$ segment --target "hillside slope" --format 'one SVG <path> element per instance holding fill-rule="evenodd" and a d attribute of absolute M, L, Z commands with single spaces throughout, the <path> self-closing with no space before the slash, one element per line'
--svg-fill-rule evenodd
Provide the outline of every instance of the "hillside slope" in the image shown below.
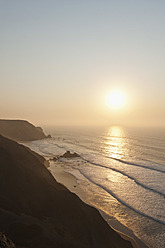
<path fill-rule="evenodd" d="M 29 141 L 42 139 L 47 137 L 46 136 L 43 131 L 42 128 L 38 127 L 36 127 L 27 121 L 23 120 L 4 120 L 0 119 L 0 134 L 11 139 L 18 141 Z"/>
<path fill-rule="evenodd" d="M 118 248 L 132 248 L 131 244 L 127 241 L 123 240 L 116 232 L 111 229 L 96 209 L 82 202 L 76 195 L 72 193 L 65 187 L 57 182 L 51 174 L 40 161 L 37 156 L 24 146 L 19 144 L 0 135 L 0 227 L 15 244 L 17 248 L 38 248 L 72 248 Z"/>

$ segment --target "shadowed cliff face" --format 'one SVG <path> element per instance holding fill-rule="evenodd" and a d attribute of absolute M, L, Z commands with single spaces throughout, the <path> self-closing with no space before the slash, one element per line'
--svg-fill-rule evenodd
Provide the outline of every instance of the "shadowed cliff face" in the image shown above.
<path fill-rule="evenodd" d="M 0 134 L 11 139 L 21 141 L 29 141 L 42 139 L 47 137 L 46 136 L 43 131 L 42 128 L 38 127 L 36 127 L 30 123 L 26 121 L 22 120 L 0 120 Z"/>
<path fill-rule="evenodd" d="M 115 232 L 107 224 L 96 209 L 83 203 L 78 197 L 56 181 L 51 174 L 40 161 L 42 161 L 35 154 L 25 147 L 0 135 L 0 230 L 4 230 L 6 234 L 10 237 L 17 247 L 54 248 L 54 247 L 69 248 L 98 248 L 102 247 L 121 248 L 128 248 L 132 247 L 130 243 L 124 240 Z"/>

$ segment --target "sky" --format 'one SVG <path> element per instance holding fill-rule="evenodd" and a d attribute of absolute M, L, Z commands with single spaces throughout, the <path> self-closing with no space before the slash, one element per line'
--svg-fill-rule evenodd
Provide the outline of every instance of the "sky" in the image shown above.
<path fill-rule="evenodd" d="M 0 118 L 9 119 L 25 119 L 37 125 L 131 125 L 165 127 L 165 75 L 164 71 L 165 59 L 165 0 L 82 0 L 0 0 L 0 90 L 1 94 L 0 101 Z M 109 108 L 106 99 L 107 95 L 114 90 L 119 90 L 126 95 L 126 105 L 119 110 Z"/>

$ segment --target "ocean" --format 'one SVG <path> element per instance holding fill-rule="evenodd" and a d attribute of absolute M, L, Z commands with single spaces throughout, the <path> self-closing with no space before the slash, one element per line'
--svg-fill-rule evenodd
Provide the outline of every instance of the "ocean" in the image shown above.
<path fill-rule="evenodd" d="M 60 158 L 60 162 L 64 169 L 74 175 L 77 179 L 78 183 L 87 194 L 89 202 L 109 215 L 114 217 L 121 223 L 130 229 L 138 237 L 151 248 L 165 248 L 165 130 L 146 128 L 126 128 L 114 126 L 103 128 L 64 128 L 50 127 L 44 128 L 46 132 L 51 134 L 53 138 L 38 141 L 34 141 L 27 144 L 30 148 L 49 159 L 55 156 L 64 154 L 67 150 L 78 153 L 80 157 L 69 159 Z"/>

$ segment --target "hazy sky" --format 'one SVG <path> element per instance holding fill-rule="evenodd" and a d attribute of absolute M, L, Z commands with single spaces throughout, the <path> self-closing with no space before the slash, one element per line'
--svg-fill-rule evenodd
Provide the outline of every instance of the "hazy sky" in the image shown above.
<path fill-rule="evenodd" d="M 58 0 L 0 0 L 0 47 L 1 51 L 0 58 L 0 118 L 18 118 L 27 119 L 35 124 L 77 124 L 104 124 L 108 125 L 115 124 L 132 124 L 165 126 L 165 0 Z M 114 89 L 120 89 L 127 97 L 127 103 L 123 110 L 115 111 L 109 108 L 106 103 L 106 95 Z"/>

